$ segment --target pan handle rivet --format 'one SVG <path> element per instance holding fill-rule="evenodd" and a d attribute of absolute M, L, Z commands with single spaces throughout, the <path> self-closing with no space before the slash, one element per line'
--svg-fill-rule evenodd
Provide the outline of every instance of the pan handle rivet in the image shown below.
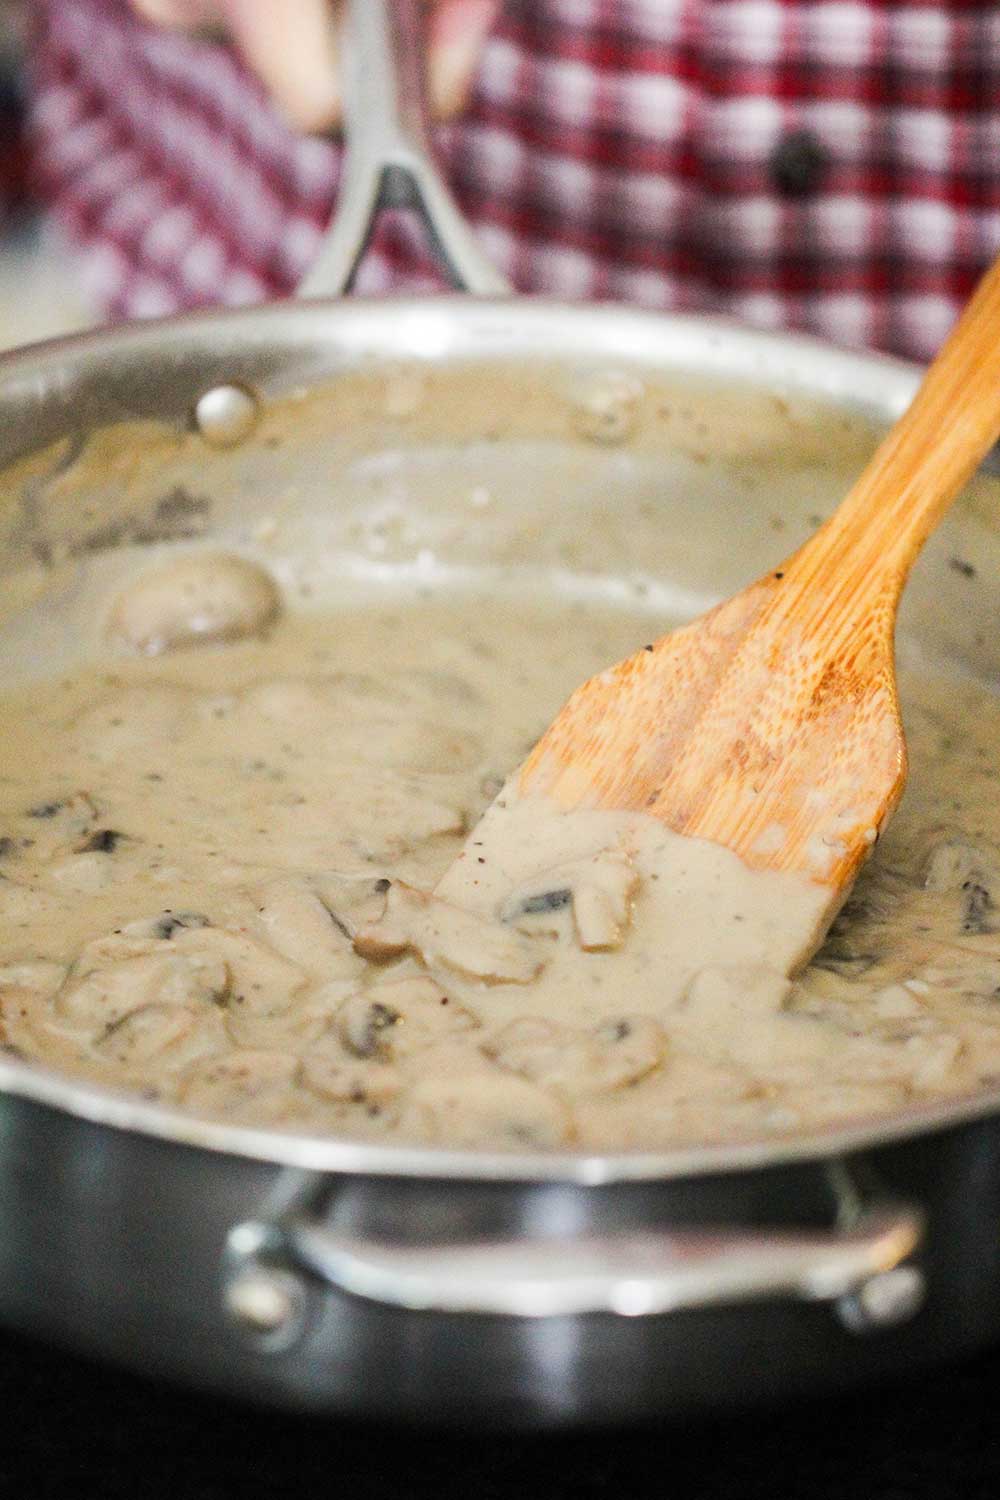
<path fill-rule="evenodd" d="M 235 383 L 210 388 L 198 400 L 194 409 L 195 426 L 206 443 L 217 448 L 228 448 L 236 446 L 249 436 L 256 424 L 259 414 L 259 399 L 248 389 Z"/>
<path fill-rule="evenodd" d="M 924 1301 L 926 1293 L 925 1279 L 920 1269 L 913 1265 L 903 1265 L 871 1277 L 848 1296 L 838 1300 L 837 1309 L 841 1321 L 851 1332 L 862 1333 L 895 1326 L 909 1320 L 918 1312 Z"/>
<path fill-rule="evenodd" d="M 224 1294 L 225 1308 L 231 1319 L 243 1330 L 271 1342 L 278 1339 L 284 1345 L 300 1331 L 304 1320 L 305 1304 L 305 1290 L 300 1280 L 288 1271 L 254 1265 L 238 1273 L 226 1285 Z"/>

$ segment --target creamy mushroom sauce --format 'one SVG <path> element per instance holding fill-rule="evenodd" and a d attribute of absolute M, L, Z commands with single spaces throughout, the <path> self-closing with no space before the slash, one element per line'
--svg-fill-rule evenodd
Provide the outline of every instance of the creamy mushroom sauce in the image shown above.
<path fill-rule="evenodd" d="M 572 687 L 648 635 L 648 614 L 578 602 L 392 597 L 368 608 L 280 616 L 277 591 L 262 570 L 234 558 L 204 556 L 163 564 L 110 601 L 106 663 L 7 694 L 0 763 L 0 1015 L 8 1051 L 224 1120 L 382 1139 L 491 1147 L 649 1147 L 790 1132 L 1000 1083 L 1000 801 L 996 793 L 1000 706 L 979 687 L 925 671 L 901 676 L 912 774 L 904 804 L 819 955 L 794 981 L 785 976 L 822 903 L 814 888 L 784 877 L 752 875 L 726 852 L 671 837 L 646 817 L 576 814 L 552 836 L 529 803 L 519 809 L 524 848 L 504 868 L 436 887 L 459 853 L 476 863 L 474 825 Z"/>

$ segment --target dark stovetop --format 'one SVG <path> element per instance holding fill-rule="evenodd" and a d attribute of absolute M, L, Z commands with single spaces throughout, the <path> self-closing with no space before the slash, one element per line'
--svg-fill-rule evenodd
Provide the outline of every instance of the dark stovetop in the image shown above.
<path fill-rule="evenodd" d="M 663 1496 L 700 1500 L 992 1500 L 1000 1498 L 1000 1353 L 845 1398 L 695 1423 L 559 1435 L 455 1434 L 291 1418 L 182 1392 L 65 1355 L 19 1337 L 1 1335 L 0 1345 L 0 1495 L 32 1500 L 280 1500 L 350 1494 L 350 1500 L 661 1500 Z"/>

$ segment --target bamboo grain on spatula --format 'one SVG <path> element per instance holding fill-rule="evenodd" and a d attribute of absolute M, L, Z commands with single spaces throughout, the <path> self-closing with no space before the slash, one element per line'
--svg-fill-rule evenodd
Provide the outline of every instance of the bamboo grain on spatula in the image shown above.
<path fill-rule="evenodd" d="M 753 869 L 798 872 L 829 888 L 831 917 L 898 801 L 905 782 L 906 756 L 895 683 L 893 636 L 899 596 L 915 557 L 936 524 L 1000 434 L 1000 261 L 988 271 L 903 417 L 895 425 L 837 511 L 797 552 L 737 596 L 584 683 L 569 700 L 508 787 L 508 795 L 543 797 L 558 809 L 597 808 L 643 811 L 678 833 L 727 846 Z"/>

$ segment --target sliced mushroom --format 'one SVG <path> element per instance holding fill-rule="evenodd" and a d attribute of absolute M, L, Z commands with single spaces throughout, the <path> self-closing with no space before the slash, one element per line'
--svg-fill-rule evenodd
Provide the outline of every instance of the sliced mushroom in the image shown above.
<path fill-rule="evenodd" d="M 331 921 L 351 945 L 359 929 L 379 919 L 385 911 L 385 899 L 390 883 L 387 877 L 380 876 L 346 877 L 325 874 L 316 878 L 315 887 L 318 898 L 329 914 Z"/>
<path fill-rule="evenodd" d="M 32 860 L 39 863 L 46 863 L 57 857 L 69 855 L 94 831 L 100 814 L 94 799 L 85 791 L 76 791 L 71 794 L 45 802 L 38 802 L 27 808 L 17 824 L 24 840 L 29 841 L 21 847 L 28 849 Z"/>
<path fill-rule="evenodd" d="M 667 1053 L 667 1039 L 662 1027 L 649 1016 L 625 1016 L 603 1022 L 589 1032 L 563 1027 L 542 1019 L 526 1018 L 512 1023 L 499 1034 L 488 1051 L 503 1067 L 574 1096 L 606 1092 L 634 1084 L 660 1067 Z"/>
<path fill-rule="evenodd" d="M 57 801 L 37 802 L 17 821 L 21 833 L 12 846 L 35 867 L 33 879 L 45 888 L 81 892 L 100 891 L 122 876 L 121 862 L 107 857 L 123 847 L 124 833 L 99 824 L 99 808 L 89 792 L 74 792 Z"/>
<path fill-rule="evenodd" d="M 383 961 L 412 949 L 431 968 L 441 965 L 466 977 L 478 979 L 486 983 L 529 983 L 543 968 L 544 957 L 526 937 L 489 919 L 397 881 L 393 883 L 387 895 L 384 917 L 360 930 L 355 939 L 355 949 L 365 957 Z"/>
<path fill-rule="evenodd" d="M 128 924 L 121 929 L 91 940 L 82 946 L 72 970 L 72 979 L 81 979 L 94 972 L 125 960 L 169 952 L 162 940 L 157 938 L 154 933 L 155 919 L 144 918 Z"/>
<path fill-rule="evenodd" d="M 961 890 L 967 881 L 980 879 L 982 870 L 989 868 L 992 862 L 987 852 L 973 845 L 957 833 L 939 833 L 922 859 L 921 873 L 924 887 L 929 891 L 941 893 Z"/>
<path fill-rule="evenodd" d="M 349 939 L 322 901 L 303 879 L 284 877 L 269 882 L 255 893 L 258 919 L 268 941 L 280 954 L 318 977 L 331 978 L 356 974 L 361 969 Z"/>
<path fill-rule="evenodd" d="M 381 983 L 350 997 L 338 1015 L 338 1023 L 344 1046 L 357 1058 L 403 1058 L 475 1029 L 481 1023 L 468 1009 L 451 998 L 428 976 L 415 975 Z"/>
<path fill-rule="evenodd" d="M 456 1146 L 553 1149 L 569 1141 L 573 1132 L 573 1119 L 568 1107 L 556 1096 L 515 1075 L 477 1071 L 465 1076 L 440 1073 L 417 1082 L 407 1101 L 407 1125 L 433 1141 L 445 1140 Z"/>
<path fill-rule="evenodd" d="M 631 902 L 638 884 L 638 876 L 628 856 L 623 851 L 606 851 L 585 864 L 574 887 L 574 918 L 580 945 L 586 952 L 620 947 L 630 918 Z"/>
<path fill-rule="evenodd" d="M 531 1078 L 544 1076 L 558 1061 L 567 1046 L 582 1033 L 542 1017 L 526 1016 L 511 1022 L 486 1043 L 484 1049 L 488 1055 L 505 1068 Z"/>
<path fill-rule="evenodd" d="M 397 1069 L 379 1062 L 362 1062 L 355 1058 L 345 1057 L 341 1051 L 327 1051 L 319 1049 L 305 1057 L 302 1066 L 302 1078 L 304 1085 L 322 1097 L 340 1103 L 351 1103 L 382 1107 L 396 1098 L 402 1090 L 403 1080 Z"/>
<path fill-rule="evenodd" d="M 338 1018 L 339 1031 L 344 1047 L 357 1059 L 371 1059 L 390 1055 L 388 1034 L 401 1018 L 399 1012 L 390 1006 L 371 998 L 366 994 L 355 994 L 347 1000 Z"/>
<path fill-rule="evenodd" d="M 527 919 L 548 918 L 551 913 L 571 904 L 578 943 L 586 951 L 601 951 L 619 947 L 624 939 L 639 878 L 629 854 L 622 850 L 603 850 L 587 858 L 566 863 L 540 873 L 520 885 L 503 904 L 500 915 L 503 922 L 521 924 Z"/>
<path fill-rule="evenodd" d="M 226 965 L 230 978 L 227 1006 L 232 1012 L 244 1008 L 259 1015 L 272 1016 L 289 1010 L 294 998 L 308 983 L 308 976 L 300 965 L 291 962 L 268 945 L 244 933 L 216 926 L 202 929 L 186 929 L 175 933 L 170 945 L 173 950 L 216 959 Z"/>
<path fill-rule="evenodd" d="M 234 1003 L 227 1007 L 224 1014 L 225 1029 L 232 1043 L 244 1048 L 288 1051 L 305 1056 L 330 1028 L 337 1011 L 351 985 L 344 981 L 333 981 L 330 985 L 298 992 L 290 1006 L 272 1011 Z"/>
<path fill-rule="evenodd" d="M 4 1048 L 29 1059 L 39 1059 L 49 1065 L 74 1070 L 88 1056 L 86 1041 L 59 1021 L 49 997 L 32 988 L 13 984 L 0 986 L 0 1029 Z"/>
<path fill-rule="evenodd" d="M 154 1003 L 139 1007 L 108 1026 L 95 1042 L 95 1049 L 100 1056 L 126 1069 L 141 1068 L 155 1061 L 158 1068 L 184 1066 L 200 1055 L 219 1053 L 225 1046 L 226 1040 L 221 1018 L 217 1012 L 206 1013 L 203 1008 Z"/>
<path fill-rule="evenodd" d="M 108 1024 L 126 1011 L 156 1001 L 191 1003 L 210 1001 L 224 1009 L 226 1028 L 236 1045 L 253 1048 L 302 1045 L 320 1034 L 343 999 L 347 981 L 333 981 L 307 996 L 310 979 L 306 971 L 245 932 L 186 923 L 172 927 L 169 938 L 147 938 L 138 934 L 156 928 L 161 919 L 143 919 L 118 932 L 93 941 L 83 949 L 73 975 L 75 987 L 68 986 L 57 1002 L 62 1014 L 80 1024 L 87 1013 L 95 1024 Z M 182 976 L 192 976 L 187 992 L 183 992 Z"/>
<path fill-rule="evenodd" d="M 154 1003 L 188 1005 L 219 1003 L 229 990 L 230 978 L 225 962 L 213 954 L 165 951 L 126 958 L 66 983 L 54 998 L 55 1011 L 63 1022 L 79 1029 L 102 1032 L 131 1012 Z"/>

